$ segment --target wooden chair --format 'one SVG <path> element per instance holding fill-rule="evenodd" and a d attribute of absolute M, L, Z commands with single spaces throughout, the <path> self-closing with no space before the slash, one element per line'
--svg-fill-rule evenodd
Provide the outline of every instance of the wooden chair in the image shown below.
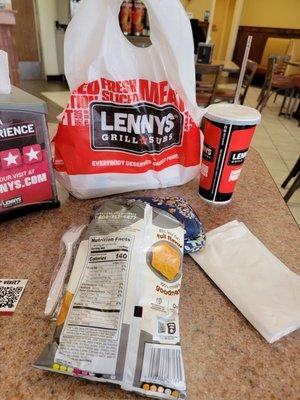
<path fill-rule="evenodd" d="M 291 56 L 289 55 L 282 56 L 274 55 L 269 56 L 275 58 L 275 63 L 274 80 L 279 79 L 277 78 L 283 77 L 285 76 L 288 65 L 289 60 L 290 62 Z M 276 92 L 274 99 L 274 103 L 276 102 L 278 94 L 278 92 Z"/>
<path fill-rule="evenodd" d="M 200 106 L 207 106 L 214 103 L 217 89 L 218 85 L 224 65 L 217 65 L 201 64 L 197 63 L 195 66 L 196 70 L 196 76 L 202 78 L 197 78 L 196 85 L 196 94 L 197 104 Z"/>
<path fill-rule="evenodd" d="M 277 56 L 271 56 L 268 58 L 268 62 L 265 74 L 265 79 L 261 90 L 257 100 L 259 102 L 264 97 L 265 93 L 268 89 L 269 85 L 271 89 L 271 84 L 275 73 L 276 57 Z"/>
<path fill-rule="evenodd" d="M 255 74 L 257 67 L 257 63 L 251 60 L 248 60 L 247 63 L 246 70 L 244 78 L 242 85 L 242 91 L 239 98 L 240 104 L 242 104 L 243 106 L 248 91 Z M 221 88 L 216 90 L 216 99 L 222 101 L 224 101 L 233 102 L 235 97 L 236 91 L 236 89 L 228 89 L 224 88 L 224 89 Z"/>
<path fill-rule="evenodd" d="M 284 96 L 282 104 L 280 110 L 279 115 L 283 115 L 289 118 L 291 118 L 294 114 L 296 118 L 297 118 L 297 112 L 296 115 L 294 113 L 296 110 L 296 106 L 300 97 L 300 75 L 296 74 L 295 75 L 291 75 L 287 77 L 293 86 L 293 90 L 289 89 L 288 89 L 284 91 Z M 287 107 L 286 105 L 287 102 Z"/>
<path fill-rule="evenodd" d="M 282 188 L 285 188 L 292 178 L 296 177 L 291 187 L 288 191 L 284 197 L 285 202 L 287 203 L 290 199 L 291 197 L 298 188 L 300 188 L 300 158 L 299 156 L 298 160 L 290 173 L 282 185 Z"/>
<path fill-rule="evenodd" d="M 290 56 L 269 55 L 268 64 L 265 77 L 265 80 L 260 93 L 258 97 L 258 104 L 257 108 L 262 110 L 275 90 L 276 94 L 274 101 L 275 102 L 278 94 L 278 90 L 282 89 L 283 90 L 287 89 L 288 81 L 284 75 L 287 67 Z"/>
<path fill-rule="evenodd" d="M 267 70 L 268 60 L 271 54 L 272 55 L 282 56 L 291 55 L 292 53 L 292 47 L 293 47 L 291 39 L 281 38 L 277 38 L 269 37 L 266 42 L 262 56 L 260 62 L 257 69 L 256 76 L 266 77 L 265 76 Z"/>
<path fill-rule="evenodd" d="M 261 112 L 266 105 L 268 100 L 270 97 L 272 93 L 272 83 L 274 75 L 275 69 L 275 58 L 271 56 L 268 60 L 268 64 L 264 83 L 258 98 L 258 103 L 256 108 Z"/>
<path fill-rule="evenodd" d="M 280 55 L 270 55 L 270 57 L 275 58 L 275 70 L 274 72 L 275 76 L 283 76 L 285 75 L 288 64 L 289 60 L 290 62 L 291 56 L 289 55 L 282 56 Z"/>
<path fill-rule="evenodd" d="M 277 62 L 278 58 L 277 56 L 271 56 L 268 62 L 268 66 L 264 83 L 262 89 L 258 98 L 258 103 L 256 108 L 261 112 L 262 112 L 268 101 L 274 92 L 276 95 L 279 91 L 283 91 L 288 94 L 292 93 L 294 90 L 294 84 L 290 77 L 282 75 L 281 74 L 283 70 L 282 68 L 277 66 Z M 276 74 L 274 73 L 280 71 L 280 73 Z"/>

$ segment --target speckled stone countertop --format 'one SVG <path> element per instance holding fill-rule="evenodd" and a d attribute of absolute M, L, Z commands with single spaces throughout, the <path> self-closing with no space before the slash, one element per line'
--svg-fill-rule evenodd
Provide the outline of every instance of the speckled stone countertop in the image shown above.
<path fill-rule="evenodd" d="M 189 256 L 185 256 L 180 315 L 182 342 L 189 400 L 277 400 L 300 399 L 300 332 L 295 332 L 271 346 L 263 339 Z M 79 400 L 102 399 L 138 399 L 139 397 L 104 384 L 93 383 L 37 370 L 31 366 L 53 334 L 53 327 L 42 317 L 53 267 L 56 262 L 60 239 L 64 231 L 71 223 L 87 223 L 94 201 L 80 201 L 71 197 L 59 209 L 37 213 L 0 225 L 0 278 L 27 278 L 29 282 L 13 317 L 0 317 L 0 400 L 54 399 Z M 197 194 L 197 183 L 193 182 L 182 187 L 152 191 L 156 195 L 181 195 L 187 198 L 203 222 L 207 231 L 234 219 L 242 220 L 254 234 L 291 269 L 300 274 L 300 235 L 298 227 L 258 154 L 253 150 L 249 156 L 232 203 L 226 206 L 211 206 L 200 199 Z"/>

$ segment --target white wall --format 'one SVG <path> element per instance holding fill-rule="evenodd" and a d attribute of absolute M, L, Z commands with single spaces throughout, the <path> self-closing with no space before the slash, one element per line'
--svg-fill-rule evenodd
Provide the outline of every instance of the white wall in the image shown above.
<path fill-rule="evenodd" d="M 59 70 L 57 56 L 56 42 L 55 31 L 55 22 L 58 18 L 57 17 L 57 5 L 56 0 L 36 0 L 38 19 L 39 17 L 39 26 L 41 42 L 41 49 L 44 66 L 45 75 L 59 75 Z"/>

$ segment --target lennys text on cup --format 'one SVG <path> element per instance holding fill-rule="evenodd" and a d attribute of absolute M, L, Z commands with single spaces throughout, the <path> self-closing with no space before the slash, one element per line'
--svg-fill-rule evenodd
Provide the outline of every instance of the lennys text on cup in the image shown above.
<path fill-rule="evenodd" d="M 229 165 L 236 165 L 243 164 L 247 155 L 248 151 L 248 149 L 244 149 L 246 150 L 236 151 L 230 152 Z"/>

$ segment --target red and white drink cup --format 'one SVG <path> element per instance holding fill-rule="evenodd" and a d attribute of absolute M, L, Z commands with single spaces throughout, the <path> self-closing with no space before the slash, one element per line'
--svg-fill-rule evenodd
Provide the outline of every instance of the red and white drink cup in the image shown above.
<path fill-rule="evenodd" d="M 240 105 L 230 104 L 213 104 L 207 108 L 204 118 L 204 142 L 203 157 L 201 169 L 199 193 L 202 198 L 207 201 L 213 203 L 225 204 L 231 201 L 233 193 L 242 170 L 245 159 L 256 127 L 261 122 L 261 116 L 259 112 L 252 108 Z"/>

